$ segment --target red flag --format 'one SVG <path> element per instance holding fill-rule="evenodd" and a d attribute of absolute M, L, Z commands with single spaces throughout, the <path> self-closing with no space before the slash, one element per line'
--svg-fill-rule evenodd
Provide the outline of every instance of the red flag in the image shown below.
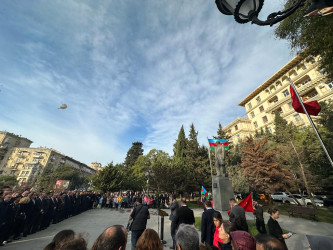
<path fill-rule="evenodd" d="M 321 109 L 321 107 L 318 102 L 318 101 L 314 100 L 316 101 L 303 102 L 303 104 L 307 111 L 309 115 L 312 115 L 317 116 Z M 304 114 L 305 112 L 302 107 L 296 95 L 292 86 L 290 86 L 290 90 L 292 101 L 292 105 L 295 111 L 299 113 L 303 113 Z"/>
<path fill-rule="evenodd" d="M 245 212 L 254 212 L 253 205 L 252 193 L 250 193 L 246 198 L 241 201 L 238 205 L 244 208 Z M 227 212 L 229 216 L 230 214 L 231 209 L 230 208 Z"/>
<path fill-rule="evenodd" d="M 252 193 L 250 193 L 246 198 L 241 201 L 238 205 L 244 208 L 245 212 L 254 212 L 253 205 Z"/>

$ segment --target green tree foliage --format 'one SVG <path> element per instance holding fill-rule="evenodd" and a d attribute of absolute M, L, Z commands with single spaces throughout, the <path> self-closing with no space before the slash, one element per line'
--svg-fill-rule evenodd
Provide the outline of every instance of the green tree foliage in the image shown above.
<path fill-rule="evenodd" d="M 319 55 L 321 56 L 321 60 L 319 63 L 321 69 L 325 71 L 330 79 L 333 80 L 333 41 L 332 37 L 333 31 L 333 15 L 329 15 L 322 17 L 316 17 L 308 18 L 302 17 L 312 1 L 311 0 L 307 0 L 304 6 L 300 8 L 292 15 L 279 23 L 279 26 L 275 30 L 275 36 L 281 39 L 285 39 L 289 42 L 292 49 L 297 52 L 303 51 L 304 56 L 311 56 L 315 57 Z M 286 7 L 291 6 L 294 1 L 292 0 L 287 0 L 285 6 Z"/>
<path fill-rule="evenodd" d="M 270 194 L 278 190 L 283 190 L 291 184 L 292 176 L 289 170 L 284 168 L 281 168 L 274 158 L 276 151 L 272 150 L 268 150 L 265 148 L 268 138 L 266 137 L 257 141 L 250 137 L 242 144 L 242 153 L 241 166 L 244 170 L 244 175 L 249 181 L 251 187 L 258 192 L 263 193 Z"/>
<path fill-rule="evenodd" d="M 288 127 L 287 121 L 281 117 L 280 112 L 276 111 L 275 114 L 274 118 L 275 132 L 274 138 L 276 143 L 284 143 L 290 140 L 290 131 Z"/>
<path fill-rule="evenodd" d="M 108 164 L 108 165 L 98 172 L 98 174 L 93 177 L 92 180 L 92 185 L 95 189 L 100 190 L 104 192 L 111 192 L 118 191 L 122 190 L 124 186 L 123 183 L 125 178 L 122 176 L 122 172 L 119 165 L 118 166 L 114 166 L 112 162 Z"/>
<path fill-rule="evenodd" d="M 183 125 L 182 125 L 178 135 L 178 137 L 175 144 L 174 145 L 174 157 L 179 159 L 181 160 L 185 160 L 185 153 L 187 142 L 185 135 L 185 133 Z"/>
<path fill-rule="evenodd" d="M 17 185 L 17 180 L 15 176 L 13 176 L 1 175 L 0 178 L 0 190 L 2 190 L 4 186 L 8 186 L 12 188 Z"/>
<path fill-rule="evenodd" d="M 210 171 L 208 159 L 208 148 L 204 147 L 205 146 L 200 147 L 197 139 L 198 133 L 195 129 L 193 122 L 190 127 L 189 136 L 188 135 L 187 146 L 185 152 L 185 159 L 186 159 L 184 180 L 186 184 L 186 192 L 192 192 L 200 190 L 201 186 L 204 185 L 208 187 L 211 181 L 210 175 Z"/>
<path fill-rule="evenodd" d="M 217 132 L 217 136 L 213 136 L 214 139 L 224 139 L 229 140 L 231 137 L 224 131 L 222 126 L 221 123 L 219 123 Z"/>
<path fill-rule="evenodd" d="M 88 182 L 86 178 L 80 176 L 80 173 L 76 169 L 69 165 L 66 165 L 60 166 L 56 168 L 54 166 L 50 165 L 45 167 L 43 172 L 39 178 L 37 180 L 37 184 L 38 188 L 43 188 L 47 190 L 49 190 L 53 189 L 55 184 L 57 180 L 69 180 L 70 184 L 69 189 L 74 189 L 84 187 L 86 187 Z"/>
<path fill-rule="evenodd" d="M 135 162 L 140 155 L 143 155 L 143 151 L 144 151 L 142 148 L 143 144 L 140 142 L 133 142 L 131 147 L 128 151 L 126 156 L 125 161 L 124 163 L 126 167 L 130 167 L 134 165 L 135 163 Z"/>
<path fill-rule="evenodd" d="M 243 172 L 244 172 L 244 169 L 238 165 L 235 165 L 231 166 L 227 166 L 227 169 L 228 175 L 232 183 L 233 190 L 236 192 L 247 193 L 250 191 L 250 187 L 249 182 L 245 176 Z"/>

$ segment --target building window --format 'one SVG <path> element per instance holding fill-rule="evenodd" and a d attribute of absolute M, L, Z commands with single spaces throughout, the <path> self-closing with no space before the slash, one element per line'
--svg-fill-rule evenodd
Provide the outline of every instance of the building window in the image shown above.
<path fill-rule="evenodd" d="M 272 132 L 272 131 L 271 127 L 268 127 L 268 130 L 271 134 Z"/>
<path fill-rule="evenodd" d="M 259 104 L 261 101 L 261 99 L 259 95 L 256 99 L 256 100 Z"/>
<path fill-rule="evenodd" d="M 231 134 L 231 130 L 230 128 L 227 132 L 230 134 Z"/>
<path fill-rule="evenodd" d="M 238 129 L 238 125 L 234 125 L 236 126 L 234 127 L 237 132 Z"/>
<path fill-rule="evenodd" d="M 289 94 L 289 91 L 287 89 L 283 91 L 284 98 L 285 96 L 286 98 Z"/>
<path fill-rule="evenodd" d="M 329 89 L 333 89 L 333 82 L 328 83 L 327 85 Z"/>
<path fill-rule="evenodd" d="M 254 112 L 252 112 L 250 113 L 251 117 L 252 118 L 256 117 L 255 116 Z"/>
<path fill-rule="evenodd" d="M 293 109 L 292 102 L 289 102 L 288 105 L 289 109 Z"/>
<path fill-rule="evenodd" d="M 260 112 L 263 112 L 264 111 L 264 107 L 262 106 L 259 107 Z"/>
<path fill-rule="evenodd" d="M 248 103 L 248 109 L 251 109 L 252 108 L 252 104 L 250 103 Z"/>
<path fill-rule="evenodd" d="M 253 124 L 256 129 L 258 126 L 257 122 L 255 121 Z"/>
<path fill-rule="evenodd" d="M 11 175 L 15 174 L 15 170 L 11 170 L 10 173 Z"/>
<path fill-rule="evenodd" d="M 295 114 L 294 117 L 296 122 L 302 121 L 302 119 L 300 115 L 299 114 Z"/>
<path fill-rule="evenodd" d="M 263 116 L 265 117 L 262 117 L 264 123 L 267 123 L 268 121 L 268 120 L 267 116 Z"/>

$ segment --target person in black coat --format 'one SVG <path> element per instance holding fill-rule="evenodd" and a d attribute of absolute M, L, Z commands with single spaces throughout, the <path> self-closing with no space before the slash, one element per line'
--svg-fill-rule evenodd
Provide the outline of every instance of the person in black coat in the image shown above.
<path fill-rule="evenodd" d="M 186 200 L 184 199 L 182 199 L 180 203 L 181 207 L 177 210 L 174 220 L 175 224 L 176 224 L 176 228 L 178 228 L 180 224 L 188 224 L 192 225 L 196 222 L 195 221 L 193 210 L 190 209 L 186 204 Z"/>
<path fill-rule="evenodd" d="M 279 240 L 281 241 L 286 250 L 288 249 L 286 243 L 285 244 L 285 239 L 289 239 L 287 238 L 291 237 L 287 234 L 283 234 L 283 232 L 277 220 L 279 217 L 279 210 L 275 208 L 270 208 L 268 211 L 268 212 L 271 216 L 267 223 L 269 234 L 275 237 Z"/>
<path fill-rule="evenodd" d="M 205 203 L 205 210 L 202 215 L 201 226 L 201 242 L 211 246 L 213 245 L 213 242 L 215 227 L 213 220 L 213 215 L 215 211 L 212 207 L 211 202 L 208 200 L 206 200 Z"/>

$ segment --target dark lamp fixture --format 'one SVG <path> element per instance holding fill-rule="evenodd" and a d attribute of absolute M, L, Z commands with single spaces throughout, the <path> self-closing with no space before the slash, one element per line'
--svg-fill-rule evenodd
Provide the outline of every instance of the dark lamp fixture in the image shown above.
<path fill-rule="evenodd" d="M 215 0 L 216 5 L 220 12 L 226 15 L 233 15 L 235 19 L 238 23 L 245 23 L 250 22 L 262 26 L 267 25 L 271 26 L 281 21 L 286 18 L 292 14 L 301 6 L 303 6 L 306 0 L 295 0 L 292 6 L 285 10 L 271 13 L 267 18 L 267 20 L 263 21 L 258 19 L 259 12 L 260 12 L 264 3 L 264 0 Z M 333 0 L 313 0 L 311 5 L 309 9 L 306 13 L 306 16 L 325 15 L 332 13 L 333 4 Z"/>
<path fill-rule="evenodd" d="M 333 13 L 333 0 L 313 0 L 308 10 L 306 11 L 304 16 L 308 17 L 317 16 L 324 16 Z"/>

